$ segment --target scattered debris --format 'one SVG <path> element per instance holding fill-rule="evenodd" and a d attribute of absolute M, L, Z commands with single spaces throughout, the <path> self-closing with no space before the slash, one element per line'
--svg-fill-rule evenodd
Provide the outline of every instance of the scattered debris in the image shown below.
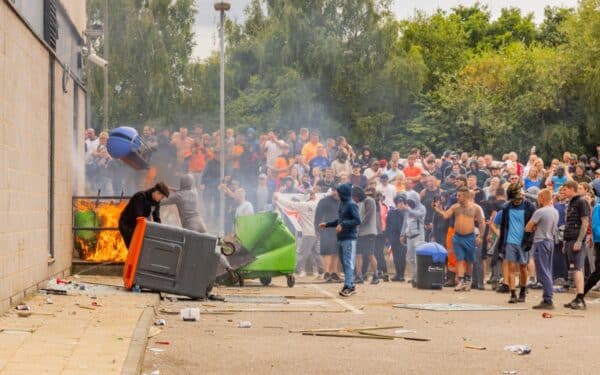
<path fill-rule="evenodd" d="M 369 327 L 353 327 L 331 328 L 314 329 L 304 330 L 290 330 L 289 333 L 309 333 L 330 332 L 345 332 L 368 331 L 377 330 L 392 329 L 403 328 L 403 326 L 383 326 L 379 327 L 375 326 Z"/>
<path fill-rule="evenodd" d="M 505 346 L 504 349 L 505 351 L 509 351 L 519 355 L 526 355 L 531 353 L 531 348 L 527 345 L 508 345 L 510 346 Z"/>
<path fill-rule="evenodd" d="M 30 310 L 30 307 L 29 306 L 24 304 L 19 304 L 21 305 L 18 305 L 14 308 L 17 310 L 23 311 Z"/>
<path fill-rule="evenodd" d="M 185 308 L 180 311 L 180 315 L 183 321 L 198 321 L 200 318 L 200 309 L 198 308 Z"/>
<path fill-rule="evenodd" d="M 157 326 L 165 326 L 166 324 L 166 320 L 164 319 L 156 319 L 154 325 Z"/>
<path fill-rule="evenodd" d="M 494 311 L 517 310 L 527 310 L 526 306 L 522 308 L 516 307 L 511 307 L 496 305 L 474 304 L 466 304 L 460 303 L 456 304 L 450 303 L 428 303 L 424 304 L 397 304 L 393 307 L 400 308 L 433 311 Z"/>
<path fill-rule="evenodd" d="M 394 334 L 399 335 L 411 333 L 416 333 L 416 330 L 408 329 L 402 329 L 398 330 L 395 330 Z"/>
<path fill-rule="evenodd" d="M 93 307 L 92 307 L 80 304 L 75 304 L 80 308 L 90 310 L 97 310 Z"/>
<path fill-rule="evenodd" d="M 72 283 L 72 281 L 63 279 L 61 279 L 57 277 L 56 280 L 56 284 L 61 285 L 59 284 L 63 284 L 67 285 Z"/>
<path fill-rule="evenodd" d="M 173 310 L 169 310 L 164 308 L 161 308 L 159 311 L 160 313 L 170 315 L 177 315 L 181 313 Z"/>
<path fill-rule="evenodd" d="M 285 297 L 281 296 L 263 296 L 241 295 L 224 295 L 224 302 L 229 303 L 240 303 L 263 304 L 289 304 L 289 301 Z"/>
<path fill-rule="evenodd" d="M 585 316 L 581 314 L 572 314 L 554 313 L 545 312 L 541 314 L 543 318 L 547 319 L 551 318 L 555 316 L 566 317 L 573 317 L 584 318 Z"/>
<path fill-rule="evenodd" d="M 170 341 L 156 341 L 155 343 L 157 344 L 164 345 L 170 345 Z"/>
<path fill-rule="evenodd" d="M 240 321 L 238 325 L 238 328 L 251 328 L 252 326 L 251 322 L 249 321 Z"/>
<path fill-rule="evenodd" d="M 155 370 L 151 372 L 150 375 L 160 375 L 160 371 L 159 370 Z"/>
<path fill-rule="evenodd" d="M 46 294 L 59 295 L 67 295 L 67 291 L 65 290 L 56 289 L 48 288 L 43 288 L 39 290 L 42 291 L 46 293 Z"/>
<path fill-rule="evenodd" d="M 0 333 L 12 334 L 29 333 L 34 333 L 35 330 L 34 329 L 30 329 L 12 328 L 0 328 Z"/>
<path fill-rule="evenodd" d="M 151 338 L 161 333 L 162 331 L 163 330 L 157 327 L 153 326 L 151 327 L 150 328 L 147 337 L 147 338 Z"/>
<path fill-rule="evenodd" d="M 52 304 L 54 303 L 52 299 L 50 298 L 46 298 L 45 303 L 48 304 Z"/>
<path fill-rule="evenodd" d="M 91 305 L 95 307 L 99 307 L 103 306 L 102 303 L 96 302 L 97 301 L 92 301 Z"/>
<path fill-rule="evenodd" d="M 391 340 L 395 339 L 393 337 L 377 336 L 365 335 L 357 334 L 359 335 L 353 334 L 346 334 L 332 333 L 328 333 L 304 332 L 303 335 L 312 336 L 328 337 L 349 338 L 373 339 Z"/>
<path fill-rule="evenodd" d="M 265 326 L 262 328 L 269 329 L 282 329 L 285 327 L 279 326 Z"/>
<path fill-rule="evenodd" d="M 149 348 L 150 351 L 156 354 L 161 353 L 165 351 L 165 349 L 155 348 Z"/>
<path fill-rule="evenodd" d="M 346 313 L 351 311 L 347 309 L 335 309 L 337 310 L 329 309 L 323 309 L 319 310 L 315 309 L 314 310 L 306 309 L 261 309 L 245 308 L 243 309 L 231 309 L 215 310 L 204 312 L 203 313 L 221 314 L 222 313 L 232 313 L 255 312 L 283 313 Z"/>
<path fill-rule="evenodd" d="M 480 346 L 468 345 L 463 346 L 468 349 L 481 350 L 486 350 L 486 347 Z"/>
<path fill-rule="evenodd" d="M 504 375 L 516 375 L 517 373 L 517 371 L 515 370 L 506 370 L 501 373 Z"/>
<path fill-rule="evenodd" d="M 86 286 L 82 284 L 83 285 L 79 285 L 79 290 L 86 290 Z"/>

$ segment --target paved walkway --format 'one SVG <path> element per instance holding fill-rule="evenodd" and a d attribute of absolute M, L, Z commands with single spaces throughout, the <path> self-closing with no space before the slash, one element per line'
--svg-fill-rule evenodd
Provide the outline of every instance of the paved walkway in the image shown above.
<path fill-rule="evenodd" d="M 71 280 L 75 283 L 84 285 L 85 290 L 80 290 L 80 285 L 58 286 L 69 291 L 69 295 L 38 295 L 24 302 L 29 306 L 32 314 L 28 317 L 18 317 L 16 309 L 0 318 L 0 374 L 118 374 L 131 372 L 132 362 L 134 370 L 143 358 L 146 331 L 142 331 L 143 342 L 140 353 L 129 353 L 135 329 L 145 311 L 151 310 L 158 300 L 157 294 L 142 294 L 126 292 L 120 288 L 85 283 L 84 281 L 119 283 L 113 278 L 84 278 Z"/>

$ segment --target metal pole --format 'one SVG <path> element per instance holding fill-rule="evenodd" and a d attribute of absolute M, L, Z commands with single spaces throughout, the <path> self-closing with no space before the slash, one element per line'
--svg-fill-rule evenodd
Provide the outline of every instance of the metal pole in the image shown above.
<path fill-rule="evenodd" d="M 109 112 L 108 108 L 109 104 L 109 89 L 108 70 L 108 66 L 104 66 L 104 88 L 103 111 L 103 115 L 104 119 L 103 124 L 103 130 L 108 130 L 108 117 Z M 104 49 L 103 54 L 105 59 L 109 60 L 109 26 L 108 28 L 109 17 L 108 13 L 109 9 L 108 4 L 108 0 L 105 0 L 104 25 L 103 29 L 104 33 Z"/>
<path fill-rule="evenodd" d="M 225 104 L 224 77 L 224 31 L 224 25 L 225 11 L 221 9 L 220 14 L 220 149 L 220 179 L 222 184 L 225 176 L 225 112 L 224 108 Z M 220 199 L 220 234 L 225 235 L 225 194 L 224 190 L 221 190 Z"/>

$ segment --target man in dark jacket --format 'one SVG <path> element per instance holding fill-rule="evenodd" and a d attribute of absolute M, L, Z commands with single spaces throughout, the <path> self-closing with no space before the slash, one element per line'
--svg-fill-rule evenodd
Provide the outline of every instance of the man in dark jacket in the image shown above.
<path fill-rule="evenodd" d="M 335 228 L 328 228 L 322 231 L 319 230 L 318 225 L 319 223 L 332 221 L 337 219 L 339 206 L 340 205 L 339 196 L 336 189 L 333 189 L 330 194 L 320 200 L 317 205 L 314 219 L 315 227 L 315 232 L 320 240 L 320 254 L 323 259 L 325 273 L 324 278 L 326 282 L 334 282 L 341 281 L 337 273 L 338 270 L 337 241 Z"/>
<path fill-rule="evenodd" d="M 404 225 L 405 215 L 405 211 L 397 209 L 388 211 L 387 222 L 385 234 L 392 248 L 393 258 L 395 269 L 395 276 L 391 281 L 404 282 L 405 280 L 404 276 L 406 265 L 406 255 L 407 249 L 406 245 L 401 243 L 400 238 Z M 394 199 L 394 201 L 396 208 L 406 204 L 406 194 L 398 194 Z"/>
<path fill-rule="evenodd" d="M 356 251 L 356 243 L 358 235 L 358 227 L 361 222 L 358 207 L 351 197 L 352 186 L 349 182 L 336 187 L 341 201 L 338 211 L 338 218 L 327 223 L 323 222 L 318 225 L 322 229 L 332 227 L 336 227 L 338 252 L 341 259 L 345 277 L 343 289 L 339 292 L 341 296 L 347 297 L 355 293 L 355 288 L 353 282 L 354 267 Z"/>
<path fill-rule="evenodd" d="M 130 200 L 122 212 L 119 221 L 119 230 L 124 241 L 127 247 L 129 247 L 134 232 L 138 217 L 150 218 L 151 214 L 154 222 L 161 223 L 160 214 L 160 202 L 165 198 L 169 196 L 169 190 L 164 182 L 159 182 L 152 188 L 148 190 L 135 193 Z"/>

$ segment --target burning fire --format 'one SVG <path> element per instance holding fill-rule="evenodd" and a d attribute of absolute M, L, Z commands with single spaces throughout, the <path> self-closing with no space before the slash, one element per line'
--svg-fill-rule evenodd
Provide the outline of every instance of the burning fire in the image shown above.
<path fill-rule="evenodd" d="M 123 262 L 126 260 L 128 251 L 124 243 L 118 230 L 101 230 L 93 232 L 82 230 L 75 231 L 74 239 L 75 243 L 75 248 L 79 250 L 80 257 L 84 260 L 95 262 Z M 114 202 L 99 202 L 97 205 L 94 200 L 80 199 L 75 202 L 75 209 L 77 213 L 87 215 L 97 224 L 88 227 L 109 228 L 118 228 L 118 223 L 120 215 L 127 203 L 126 201 Z M 76 223 L 76 226 L 82 227 Z"/>

